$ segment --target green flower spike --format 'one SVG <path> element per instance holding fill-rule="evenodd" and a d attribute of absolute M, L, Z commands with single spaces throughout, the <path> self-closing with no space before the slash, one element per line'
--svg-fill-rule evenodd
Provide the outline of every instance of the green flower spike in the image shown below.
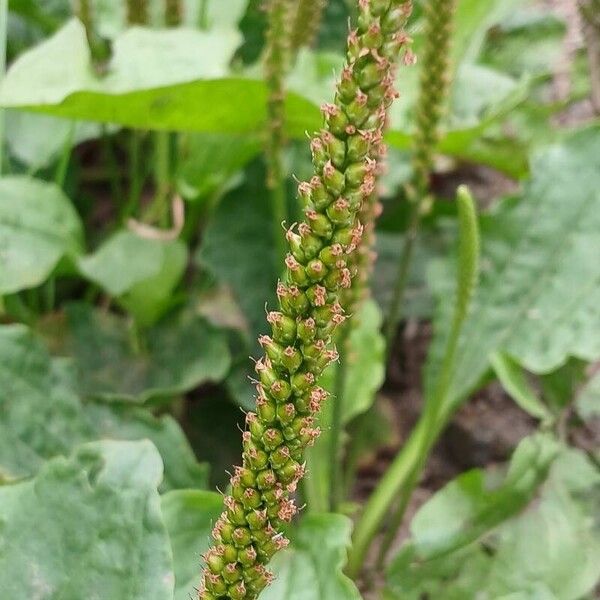
<path fill-rule="evenodd" d="M 291 38 L 291 48 L 295 51 L 304 46 L 308 47 L 312 46 L 319 30 L 323 12 L 327 4 L 327 0 L 299 0 L 294 22 Z"/>
<path fill-rule="evenodd" d="M 412 7 L 408 0 L 360 0 L 357 28 L 349 31 L 347 61 L 338 84 L 334 103 L 324 105 L 325 127 L 311 142 L 315 174 L 310 181 L 299 183 L 298 194 L 304 206 L 305 220 L 285 234 L 290 250 L 286 259 L 286 277 L 277 286 L 279 309 L 266 316 L 273 332 L 258 339 L 266 354 L 256 362 L 256 411 L 247 414 L 243 443 L 243 465 L 236 468 L 231 481 L 231 492 L 224 500 L 225 509 L 214 528 L 215 545 L 204 555 L 205 565 L 199 600 L 254 600 L 273 578 L 266 566 L 274 554 L 289 543 L 282 533 L 283 526 L 292 520 L 297 511 L 292 495 L 305 471 L 303 452 L 320 435 L 314 420 L 328 394 L 317 384 L 320 374 L 338 355 L 331 343 L 332 334 L 347 318 L 341 303 L 341 294 L 351 286 L 357 265 L 353 258 L 363 236 L 359 215 L 366 201 L 373 197 L 379 158 L 383 151 L 383 132 L 388 107 L 397 95 L 393 87 L 395 59 L 408 41 L 403 29 Z"/>

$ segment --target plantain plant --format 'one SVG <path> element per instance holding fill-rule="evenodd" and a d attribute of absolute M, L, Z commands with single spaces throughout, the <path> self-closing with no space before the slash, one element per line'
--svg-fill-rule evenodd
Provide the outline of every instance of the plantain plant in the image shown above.
<path fill-rule="evenodd" d="M 361 241 L 364 228 L 357 217 L 363 205 L 373 194 L 387 111 L 394 98 L 394 64 L 408 37 L 402 31 L 411 11 L 410 2 L 397 0 L 361 0 L 357 27 L 349 33 L 346 60 L 333 103 L 322 105 L 326 127 L 310 141 L 315 175 L 298 185 L 298 195 L 304 207 L 305 219 L 285 233 L 290 248 L 285 261 L 287 275 L 276 287 L 280 310 L 269 313 L 267 318 L 273 334 L 258 339 L 266 354 L 256 362 L 256 412 L 247 413 L 243 444 L 243 461 L 231 479 L 231 494 L 225 497 L 225 509 L 214 529 L 215 545 L 206 553 L 200 600 L 233 599 L 254 599 L 270 583 L 271 576 L 266 566 L 274 554 L 288 544 L 282 529 L 296 514 L 297 508 L 291 496 L 305 472 L 303 452 L 320 433 L 315 420 L 328 395 L 318 384 L 320 373 L 339 356 L 331 343 L 331 337 L 347 318 L 342 292 L 349 289 L 356 272 L 351 259 Z"/>

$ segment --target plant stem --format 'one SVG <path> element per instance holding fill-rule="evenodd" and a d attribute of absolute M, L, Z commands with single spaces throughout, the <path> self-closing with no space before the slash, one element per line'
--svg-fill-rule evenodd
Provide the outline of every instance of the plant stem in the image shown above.
<path fill-rule="evenodd" d="M 208 30 L 208 0 L 200 0 L 199 12 L 198 19 L 198 27 L 202 30 Z"/>
<path fill-rule="evenodd" d="M 383 520 L 399 494 L 403 493 L 396 516 L 392 518 L 392 524 L 396 527 L 384 542 L 387 550 L 391 543 L 389 536 L 393 536 L 401 521 L 410 496 L 426 463 L 426 459 L 438 436 L 455 409 L 447 400 L 461 332 L 476 284 L 479 266 L 479 234 L 474 203 L 467 189 L 461 186 L 457 197 L 460 230 L 456 301 L 452 324 L 439 374 L 432 392 L 426 399 L 424 411 L 407 442 L 395 459 L 369 500 L 355 529 L 353 546 L 349 556 L 348 573 L 353 577 L 357 577 L 364 563 L 367 551 Z"/>
<path fill-rule="evenodd" d="M 160 226 L 165 226 L 168 218 L 169 210 L 169 195 L 171 182 L 170 179 L 170 136 L 169 132 L 158 131 L 154 134 L 155 152 L 154 162 L 156 190 L 153 201 L 148 211 L 148 217 L 152 220 L 156 220 Z"/>
<path fill-rule="evenodd" d="M 337 343 L 340 354 L 340 361 L 335 376 L 334 394 L 332 400 L 333 404 L 330 434 L 330 450 L 329 454 L 330 464 L 330 491 L 329 496 L 331 512 L 337 512 L 343 495 L 343 471 L 341 461 L 341 445 L 343 429 L 343 409 L 344 393 L 348 369 L 348 342 L 351 327 L 347 322 L 341 330 Z"/>
<path fill-rule="evenodd" d="M 145 25 L 148 21 L 148 13 L 147 0 L 127 0 L 127 20 L 130 25 Z"/>
<path fill-rule="evenodd" d="M 58 162 L 55 173 L 54 180 L 57 185 L 62 188 L 64 185 L 72 152 L 73 143 L 76 127 L 75 121 L 70 121 L 69 130 L 65 139 L 59 162 Z"/>
<path fill-rule="evenodd" d="M 176 27 L 180 25 L 182 20 L 182 13 L 183 9 L 181 0 L 165 0 L 165 23 L 167 27 Z"/>
<path fill-rule="evenodd" d="M 8 0 L 0 0 L 0 84 L 2 81 L 6 71 L 7 34 L 8 8 Z M 0 109 L 0 177 L 3 172 L 4 157 L 5 129 L 5 116 L 4 109 Z"/>
<path fill-rule="evenodd" d="M 276 246 L 276 266 L 281 265 L 286 253 L 286 244 L 281 232 L 282 223 L 287 220 L 286 194 L 283 157 L 285 142 L 284 132 L 285 110 L 285 80 L 290 62 L 289 30 L 291 19 L 291 0 L 269 0 L 268 9 L 268 25 L 265 55 L 265 75 L 269 93 L 267 104 L 268 123 L 266 152 L 267 166 L 267 185 L 271 193 L 274 242 Z"/>
<path fill-rule="evenodd" d="M 600 0 L 579 0 L 579 8 L 581 16 L 583 34 L 586 42 L 588 57 L 591 88 L 591 99 L 593 108 L 596 115 L 600 115 Z"/>
<path fill-rule="evenodd" d="M 327 4 L 327 0 L 299 0 L 291 33 L 291 47 L 294 54 L 302 47 L 308 47 L 312 46 L 318 33 L 324 9 Z"/>
<path fill-rule="evenodd" d="M 124 222 L 132 215 L 139 203 L 140 197 L 144 182 L 144 176 L 141 172 L 141 163 L 140 159 L 141 151 L 141 132 L 137 130 L 131 130 L 129 140 L 129 192 L 128 197 L 122 208 L 119 221 Z"/>
<path fill-rule="evenodd" d="M 412 181 L 407 191 L 407 197 L 411 204 L 409 225 L 399 263 L 396 281 L 386 321 L 386 351 L 389 359 L 402 304 L 422 215 L 430 209 L 429 179 L 433 164 L 435 150 L 440 137 L 440 122 L 444 110 L 450 84 L 450 47 L 456 0 L 427 0 L 424 7 L 425 21 L 424 39 L 425 43 L 421 58 L 421 79 L 419 97 L 416 109 L 416 130 L 414 138 L 413 167 Z"/>

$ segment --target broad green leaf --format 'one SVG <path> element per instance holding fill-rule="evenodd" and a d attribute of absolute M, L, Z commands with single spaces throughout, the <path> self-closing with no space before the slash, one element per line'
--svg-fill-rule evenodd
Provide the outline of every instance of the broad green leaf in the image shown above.
<path fill-rule="evenodd" d="M 201 32 L 182 29 L 172 31 L 154 31 L 134 28 L 119 35 L 115 41 L 114 54 L 106 76 L 99 78 L 94 76 L 83 28 L 77 21 L 71 21 L 54 36 L 15 61 L 0 88 L 0 105 L 43 112 L 56 116 L 113 123 L 148 129 L 164 129 L 219 133 L 254 134 L 263 130 L 266 119 L 267 90 L 263 81 L 241 76 L 231 77 L 227 66 L 239 40 L 238 32 L 228 29 Z M 482 68 L 466 65 L 459 73 L 456 90 L 469 89 L 477 92 L 459 96 L 463 104 L 469 98 L 469 106 L 478 105 L 478 115 L 469 114 L 469 119 L 464 119 L 464 107 L 460 108 L 461 119 L 449 119 L 449 131 L 440 144 L 440 150 L 467 160 L 479 157 L 484 162 L 516 174 L 523 172 L 522 160 L 515 169 L 503 155 L 497 159 L 493 145 L 480 142 L 481 131 L 495 119 L 500 120 L 509 106 L 522 100 L 523 87 L 488 69 L 485 86 L 474 86 L 481 77 Z M 331 65 L 340 60 L 334 55 L 314 55 L 304 52 L 290 80 L 291 91 L 286 98 L 286 126 L 288 135 L 304 140 L 305 132 L 318 129 L 322 121 L 316 102 L 331 95 Z M 392 108 L 390 143 L 403 149 L 410 145 L 410 117 L 416 96 L 418 74 L 416 69 L 402 69 L 400 85 L 402 99 Z M 497 93 L 489 97 L 493 87 Z"/>
<path fill-rule="evenodd" d="M 389 569 L 386 600 L 400 597 L 407 600 L 417 600 L 425 596 L 443 600 L 458 600 L 477 597 L 482 600 L 517 599 L 579 600 L 588 596 L 600 578 L 600 543 L 596 535 L 600 502 L 600 475 L 582 452 L 564 449 L 553 464 L 539 499 L 519 515 L 508 520 L 478 542 L 424 561 L 420 560 L 413 546 L 405 546 Z M 421 509 L 420 532 L 427 532 L 426 511 L 444 510 L 446 524 L 452 523 L 454 510 L 460 515 L 469 509 L 469 495 L 456 488 L 459 481 L 465 483 L 466 474 L 447 486 Z M 440 513 L 434 518 L 433 527 L 437 523 L 444 529 L 444 516 Z"/>
<path fill-rule="evenodd" d="M 190 200 L 195 200 L 221 190 L 227 182 L 260 152 L 262 144 L 258 137 L 250 136 L 204 133 L 206 134 L 193 134 L 185 138 L 180 146 L 184 157 L 179 164 L 177 176 L 177 186 L 183 197 Z"/>
<path fill-rule="evenodd" d="M 202 244 L 196 257 L 200 265 L 206 267 L 218 281 L 230 287 L 248 322 L 252 339 L 266 330 L 265 305 L 275 307 L 275 288 L 279 271 L 276 262 L 272 211 L 268 192 L 264 185 L 264 173 L 262 169 L 252 168 L 247 171 L 245 183 L 225 196 L 220 203 L 204 232 Z"/>
<path fill-rule="evenodd" d="M 600 239 L 597 234 L 600 223 L 600 127 L 589 127 L 538 153 L 532 162 L 532 176 L 519 199 L 502 203 L 497 210 L 482 219 L 483 256 L 481 281 L 470 315 L 465 323 L 450 388 L 449 401 L 444 410 L 448 414 L 478 385 L 489 368 L 491 355 L 499 351 L 506 352 L 532 373 L 550 372 L 573 356 L 592 361 L 600 356 L 600 338 L 593 333 L 600 327 L 600 262 L 594 259 L 600 252 Z M 442 302 L 436 321 L 436 334 L 428 362 L 426 383 L 429 394 L 435 379 L 451 316 L 452 306 L 447 302 Z M 448 267 L 431 274 L 436 295 L 445 299 L 452 293 L 448 280 Z"/>
<path fill-rule="evenodd" d="M 0 487 L 0 522 L 2 526 L 2 544 L 0 548 L 0 588 L 6 598 L 24 598 L 78 600 L 85 597 L 100 600 L 169 600 L 173 599 L 174 577 L 168 536 L 162 517 L 157 489 L 162 476 L 162 466 L 159 454 L 149 441 L 136 442 L 98 442 L 79 447 L 70 458 L 56 458 L 45 464 L 33 480 Z"/>
<path fill-rule="evenodd" d="M 336 377 L 339 368 L 337 364 L 330 366 L 320 380 L 320 384 L 333 394 L 319 416 L 319 425 L 323 433 L 308 451 L 306 456 L 308 471 L 305 483 L 305 491 L 310 510 L 318 512 L 326 509 L 328 503 L 330 480 L 330 433 L 333 406 L 333 402 L 342 402 L 342 424 L 346 425 L 355 417 L 367 411 L 372 405 L 385 377 L 384 357 L 385 353 L 385 342 L 381 332 L 382 314 L 374 300 L 368 300 L 362 305 L 353 318 L 353 327 L 350 334 L 346 351 L 342 353 L 342 360 L 347 360 L 346 378 L 341 396 L 336 397 Z"/>
<path fill-rule="evenodd" d="M 537 75 L 547 75 L 553 73 L 556 63 L 560 59 L 561 45 L 565 32 L 565 24 L 554 15 L 544 10 L 531 7 L 526 7 L 515 11 L 504 19 L 489 34 L 484 47 L 482 59 L 486 64 L 515 76 L 520 76 L 524 74 Z"/>
<path fill-rule="evenodd" d="M 84 141 L 100 137 L 101 133 L 101 126 L 95 123 L 85 122 L 75 122 L 46 115 L 7 109 L 5 118 L 6 122 L 6 141 L 11 155 L 34 171 L 50 166 L 60 155 L 64 150 L 66 145 L 74 146 Z"/>
<path fill-rule="evenodd" d="M 498 352 L 491 355 L 490 360 L 491 365 L 495 373 L 505 390 L 522 409 L 535 418 L 546 421 L 553 420 L 552 414 L 540 399 L 535 391 L 527 379 L 527 374 L 521 366 L 504 353 Z"/>
<path fill-rule="evenodd" d="M 143 238 L 132 232 L 123 230 L 116 233 L 110 238 L 94 253 L 80 259 L 78 265 L 83 275 L 100 286 L 119 301 L 136 319 L 141 325 L 150 325 L 158 319 L 168 306 L 173 290 L 183 275 L 187 262 L 187 248 L 181 240 L 163 241 Z"/>
<path fill-rule="evenodd" d="M 167 493 L 161 497 L 163 518 L 169 534 L 174 561 L 175 583 L 175 600 L 189 600 L 199 587 L 201 575 L 201 563 L 200 556 L 207 551 L 213 541 L 211 535 L 212 530 L 216 521 L 223 510 L 222 496 L 214 492 L 209 492 L 189 490 L 180 490 Z"/>
<path fill-rule="evenodd" d="M 275 582 L 261 594 L 261 600 L 336 600 L 360 600 L 361 596 L 354 583 L 342 573 L 346 560 L 347 550 L 350 544 L 351 520 L 339 514 L 309 514 L 295 527 L 289 533 L 291 543 L 290 548 L 278 554 L 271 563 L 276 577 Z"/>
<path fill-rule="evenodd" d="M 203 383 L 220 381 L 229 370 L 230 356 L 225 333 L 212 326 L 203 318 L 184 311 L 168 316 L 148 330 L 137 332 L 123 318 L 96 310 L 82 302 L 66 306 L 64 320 L 49 324 L 46 330 L 48 338 L 54 346 L 55 353 L 73 358 L 77 371 L 82 393 L 87 396 L 141 402 L 158 399 L 186 392 Z"/>
<path fill-rule="evenodd" d="M 58 187 L 53 184 L 25 177 L 12 176 L 0 178 L 0 294 L 8 294 L 39 285 L 53 272 L 63 257 L 73 259 L 82 252 L 83 229 L 78 215 L 68 199 Z"/>
<path fill-rule="evenodd" d="M 577 396 L 576 401 L 576 407 L 579 414 L 583 419 L 588 419 L 596 417 L 600 417 L 600 372 L 598 372 L 592 376 Z"/>
<path fill-rule="evenodd" d="M 6 107 L 19 107 L 65 117 L 114 123 L 140 128 L 241 133 L 261 131 L 266 118 L 267 89 L 263 81 L 241 78 L 228 78 L 230 60 L 240 40 L 239 33 L 232 29 L 218 29 L 208 32 L 183 29 L 165 30 L 148 30 L 136 27 L 123 32 L 114 42 L 113 56 L 105 76 L 96 78 L 91 67 L 89 49 L 82 25 L 73 19 L 53 36 L 16 60 L 0 87 L 0 104 Z M 316 106 L 294 93 L 288 97 L 288 125 L 299 137 L 305 130 L 318 128 L 321 120 Z"/>
<path fill-rule="evenodd" d="M 419 559 L 427 560 L 462 547 L 486 534 L 509 517 L 518 513 L 532 498 L 546 478 L 550 467 L 558 452 L 558 444 L 550 436 L 541 434 L 523 439 L 514 453 L 504 481 L 494 486 L 491 476 L 478 468 L 461 475 L 446 486 L 422 507 L 411 522 L 412 544 Z"/>
<path fill-rule="evenodd" d="M 81 401 L 76 392 L 75 378 L 71 363 L 62 359 L 52 360 L 40 341 L 26 328 L 20 325 L 0 327 L 0 479 L 11 479 L 28 476 L 35 473 L 45 460 L 61 454 L 66 456 L 76 444 L 99 439 L 112 439 L 127 440 L 150 439 L 160 450 L 165 466 L 164 488 L 201 487 L 207 485 L 207 470 L 205 465 L 198 464 L 184 435 L 176 422 L 168 415 L 157 418 L 144 409 L 117 403 L 105 405 Z"/>

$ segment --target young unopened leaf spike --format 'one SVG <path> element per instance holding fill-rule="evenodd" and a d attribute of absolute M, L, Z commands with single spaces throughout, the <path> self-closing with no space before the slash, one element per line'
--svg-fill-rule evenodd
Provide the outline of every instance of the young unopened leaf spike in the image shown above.
<path fill-rule="evenodd" d="M 412 9 L 410 2 L 397 0 L 360 0 L 357 27 L 349 32 L 346 64 L 342 71 L 333 103 L 323 105 L 324 127 L 311 142 L 315 174 L 310 180 L 299 185 L 298 194 L 304 208 L 305 220 L 288 230 L 286 236 L 289 247 L 284 278 L 277 286 L 279 309 L 267 315 L 272 333 L 259 338 L 265 353 L 256 363 L 256 411 L 247 414 L 243 443 L 243 460 L 231 479 L 231 492 L 224 500 L 225 508 L 213 531 L 214 545 L 204 556 L 205 563 L 199 600 L 254 600 L 273 578 L 266 566 L 273 555 L 288 544 L 281 530 L 298 512 L 292 496 L 305 470 L 303 453 L 319 434 L 314 420 L 328 394 L 317 384 L 321 373 L 338 355 L 331 342 L 332 335 L 347 317 L 340 295 L 351 286 L 358 264 L 353 258 L 364 232 L 359 217 L 363 204 L 373 195 L 388 108 L 397 94 L 393 87 L 395 61 L 409 40 L 402 30 Z"/>

